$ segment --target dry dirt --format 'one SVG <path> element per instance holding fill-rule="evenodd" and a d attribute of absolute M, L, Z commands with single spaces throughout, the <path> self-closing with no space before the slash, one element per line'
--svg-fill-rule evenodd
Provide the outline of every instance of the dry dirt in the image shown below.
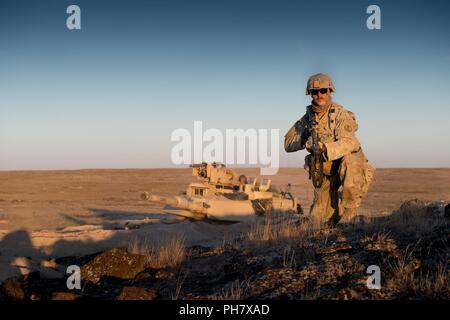
<path fill-rule="evenodd" d="M 0 281 L 15 275 L 26 274 L 33 270 L 44 270 L 43 262 L 55 257 L 85 255 L 120 246 L 128 246 L 135 238 L 143 236 L 151 241 L 178 235 L 184 237 L 187 246 L 199 245 L 213 247 L 247 232 L 248 224 L 221 225 L 188 220 L 160 213 L 161 206 L 139 200 L 140 191 L 149 191 L 166 196 L 178 194 L 193 180 L 190 169 L 114 170 L 99 170 L 0 172 Z M 360 213 L 370 216 L 388 215 L 398 208 L 403 201 L 416 198 L 425 201 L 450 201 L 450 169 L 377 169 L 373 184 L 360 209 Z M 284 186 L 288 183 L 292 184 L 291 192 L 299 198 L 307 213 L 313 197 L 313 190 L 304 171 L 300 169 L 281 169 L 276 176 L 270 177 L 275 185 Z M 236 169 L 249 176 L 258 176 L 259 169 Z"/>

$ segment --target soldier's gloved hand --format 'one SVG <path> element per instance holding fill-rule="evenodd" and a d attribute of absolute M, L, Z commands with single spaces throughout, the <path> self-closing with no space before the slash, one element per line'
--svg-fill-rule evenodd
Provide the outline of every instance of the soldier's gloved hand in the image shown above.
<path fill-rule="evenodd" d="M 325 144 L 321 143 L 323 142 L 318 142 L 318 147 L 314 147 L 313 145 L 312 149 L 313 153 L 316 153 L 323 154 L 325 158 L 326 154 L 326 150 L 327 152 Z"/>
<path fill-rule="evenodd" d="M 312 136 L 309 136 L 305 144 L 305 148 L 308 150 L 312 150 L 313 144 Z"/>

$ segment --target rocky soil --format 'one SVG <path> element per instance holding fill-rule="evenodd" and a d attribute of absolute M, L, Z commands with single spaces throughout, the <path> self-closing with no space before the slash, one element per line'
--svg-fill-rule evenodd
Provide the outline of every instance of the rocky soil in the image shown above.
<path fill-rule="evenodd" d="M 70 256 L 47 261 L 46 268 L 55 271 L 51 273 L 34 272 L 5 280 L 0 286 L 0 299 L 27 300 L 48 300 L 100 299 L 113 300 L 194 299 L 443 299 L 450 300 L 450 206 L 438 206 L 416 200 L 411 200 L 403 203 L 399 209 L 387 216 L 367 219 L 354 224 L 338 226 L 334 229 L 318 228 L 306 219 L 280 219 L 268 218 L 237 238 L 215 247 L 194 246 L 181 249 L 174 244 L 164 253 L 170 255 L 163 259 L 158 249 L 137 245 L 109 250 L 86 256 Z M 81 289 L 68 290 L 66 283 L 69 276 L 65 271 L 69 265 L 80 265 L 81 277 Z M 369 289 L 367 285 L 368 267 L 373 265 L 378 266 L 381 272 L 381 289 Z M 177 256 L 169 256 L 178 250 Z"/>

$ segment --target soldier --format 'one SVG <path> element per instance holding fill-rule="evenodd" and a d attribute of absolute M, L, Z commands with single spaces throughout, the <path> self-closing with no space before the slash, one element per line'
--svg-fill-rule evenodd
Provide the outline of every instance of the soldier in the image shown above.
<path fill-rule="evenodd" d="M 285 152 L 294 152 L 306 148 L 309 153 L 305 159 L 305 168 L 309 173 L 311 178 L 314 169 L 311 165 L 314 161 L 313 154 L 321 157 L 322 171 L 313 182 L 315 188 L 314 193 L 314 199 L 310 212 L 311 216 L 333 227 L 341 220 L 345 222 L 355 221 L 357 209 L 360 205 L 362 197 L 368 190 L 375 168 L 370 165 L 362 150 L 361 146 L 355 135 L 358 127 L 354 114 L 340 105 L 332 101 L 332 93 L 335 89 L 330 77 L 324 74 L 317 74 L 310 77 L 307 83 L 306 94 L 312 96 L 312 104 L 307 106 L 305 115 L 295 123 L 285 136 Z M 312 133 L 317 138 L 315 142 Z M 342 187 L 342 192 L 337 191 Z"/>

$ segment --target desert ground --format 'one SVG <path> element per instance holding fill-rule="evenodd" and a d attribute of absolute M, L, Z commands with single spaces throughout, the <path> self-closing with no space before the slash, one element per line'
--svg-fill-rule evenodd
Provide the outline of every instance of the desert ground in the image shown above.
<path fill-rule="evenodd" d="M 185 190 L 187 184 L 195 180 L 190 169 L 100 169 L 65 171 L 24 171 L 0 172 L 0 281 L 36 270 L 52 273 L 43 267 L 43 262 L 60 257 L 86 255 L 123 246 L 128 247 L 137 239 L 145 239 L 150 242 L 173 237 L 182 237 L 186 246 L 217 247 L 232 240 L 240 234 L 248 232 L 249 225 L 244 223 L 227 225 L 192 220 L 161 213 L 162 205 L 150 203 L 140 199 L 140 191 L 148 191 L 165 196 L 176 195 Z M 418 199 L 425 202 L 450 201 L 450 169 L 377 169 L 374 181 L 359 210 L 360 214 L 372 217 L 390 216 L 405 200 Z M 292 192 L 300 201 L 307 214 L 313 198 L 313 189 L 303 169 L 284 168 L 277 175 L 269 177 L 276 186 L 283 187 L 290 183 Z M 237 172 L 252 176 L 259 176 L 259 169 L 235 168 Z"/>

